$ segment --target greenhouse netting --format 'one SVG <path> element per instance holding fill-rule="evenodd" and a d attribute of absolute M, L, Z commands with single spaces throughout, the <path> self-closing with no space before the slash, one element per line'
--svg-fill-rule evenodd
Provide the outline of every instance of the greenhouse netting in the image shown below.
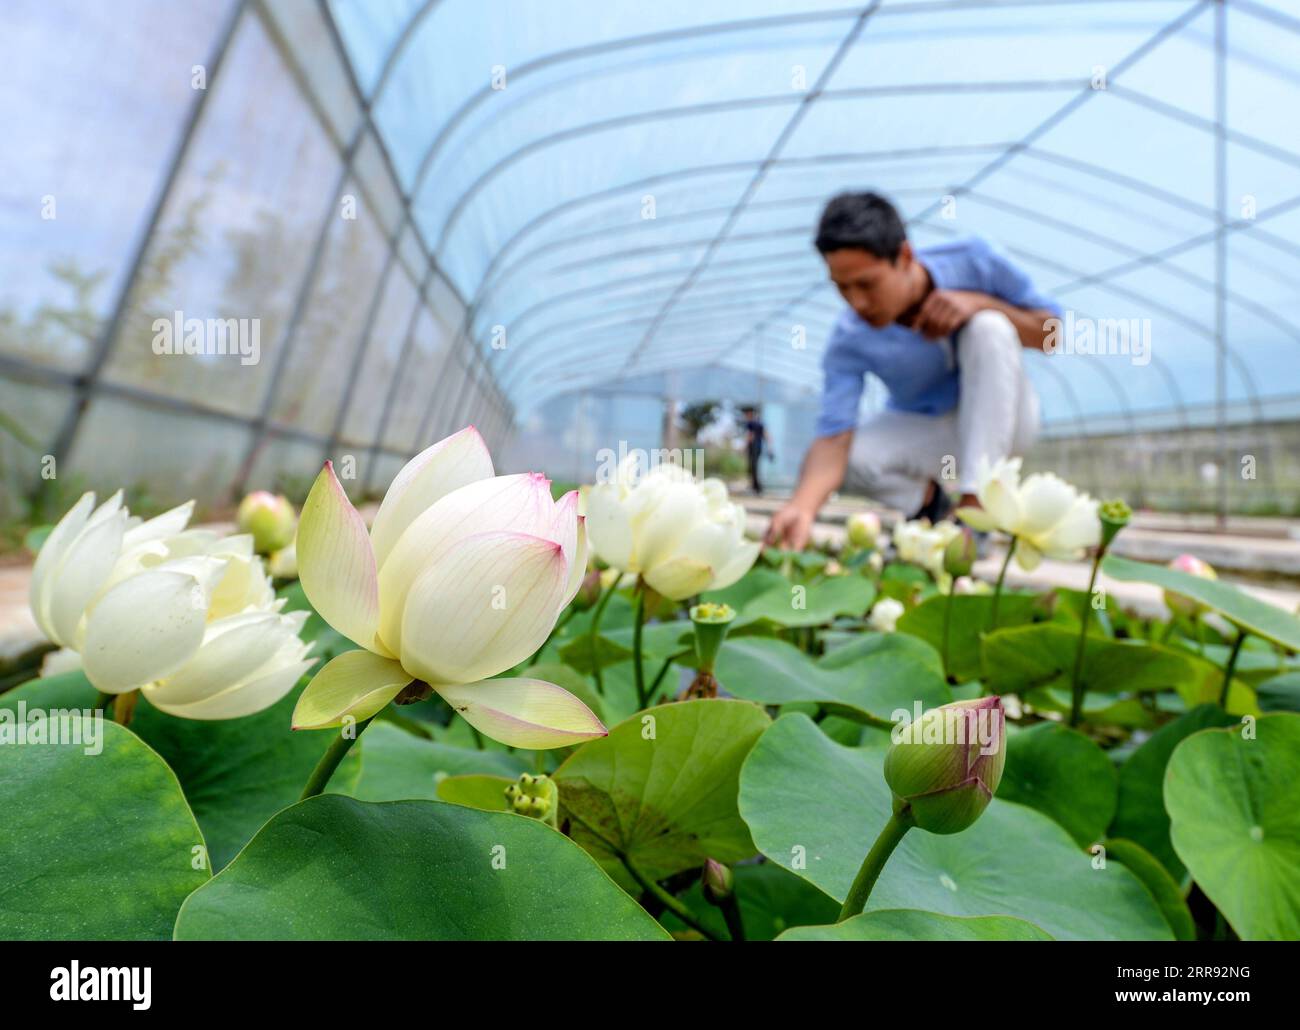
<path fill-rule="evenodd" d="M 873 187 L 896 201 L 919 245 L 974 233 L 996 241 L 1081 320 L 1096 320 L 1101 353 L 1035 356 L 1029 371 L 1043 401 L 1046 452 L 1104 455 L 1101 469 L 1077 458 L 1074 471 L 1090 481 L 1117 477 L 1165 504 L 1292 505 L 1299 482 L 1293 431 L 1300 385 L 1294 300 L 1300 274 L 1300 18 L 1286 3 L 1242 2 L 887 2 L 836 8 L 815 3 L 481 4 L 458 0 L 83 3 L 15 0 L 2 11 L 6 146 L 0 371 L 6 411 L 26 432 L 3 443 L 8 484 L 32 488 L 31 448 L 92 483 L 128 454 L 148 468 L 151 491 L 214 500 L 306 474 L 326 453 L 354 454 L 366 489 L 384 486 L 408 454 L 470 420 L 514 466 L 547 462 L 570 479 L 590 473 L 592 432 L 657 445 L 665 399 L 762 403 L 776 436 L 777 478 L 788 481 L 812 432 L 825 342 L 840 304 L 809 241 L 821 203 L 843 187 Z M 255 319 L 259 356 L 157 361 L 155 319 Z M 1232 482 L 1243 434 L 1273 456 L 1248 499 Z"/>
<path fill-rule="evenodd" d="M 106 1001 L 169 1014 L 243 1005 L 353 1019 L 342 991 L 410 997 L 442 968 L 368 941 L 1107 941 L 1108 948 L 972 961 L 908 1003 L 934 1019 L 1144 1004 L 1277 1004 L 1290 975 L 1252 943 L 1300 936 L 1300 0 L 123 0 L 0 0 L 0 941 L 106 942 L 110 951 L 29 949 L 3 959 L 7 1002 Z M 939 967 L 929 955 L 875 948 L 865 1018 Z M 174 948 L 175 940 L 331 941 L 329 981 L 315 950 L 282 947 L 270 963 Z M 560 964 L 494 966 L 500 996 L 558 1007 Z"/>

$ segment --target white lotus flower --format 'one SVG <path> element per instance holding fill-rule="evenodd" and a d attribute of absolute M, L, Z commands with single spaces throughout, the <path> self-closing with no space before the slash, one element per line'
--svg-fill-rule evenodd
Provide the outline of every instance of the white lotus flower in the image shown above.
<path fill-rule="evenodd" d="M 872 608 L 867 621 L 868 628 L 882 633 L 890 633 L 895 631 L 897 621 L 905 612 L 905 605 L 896 599 L 888 597 L 879 598 Z"/>
<path fill-rule="evenodd" d="M 284 601 L 277 600 L 249 535 L 227 537 L 210 530 L 186 529 L 194 504 L 189 502 L 146 522 L 129 514 L 120 491 L 96 509 L 94 493 L 85 493 L 52 531 L 39 552 L 32 575 L 30 601 L 35 620 L 46 635 L 63 648 L 45 666 L 62 671 L 80 667 L 95 688 L 112 695 L 140 689 L 155 707 L 179 717 L 208 720 L 235 718 L 265 709 L 285 695 L 313 663 L 298 635 L 309 613 L 280 614 Z"/>
<path fill-rule="evenodd" d="M 364 648 L 337 656 L 316 675 L 301 696 L 293 720 L 295 728 L 338 726 L 348 716 L 360 721 L 377 713 L 414 681 L 426 683 L 477 729 L 499 741 L 523 748 L 551 748 L 605 735 L 607 731 L 585 704 L 558 686 L 537 679 L 491 679 L 524 660 L 542 646 L 583 580 L 587 557 L 586 537 L 575 490 L 554 502 L 546 479 L 538 474 L 496 476 L 483 438 L 471 427 L 437 443 L 412 459 L 395 477 L 368 532 L 327 462 L 302 508 L 296 544 L 299 578 L 310 603 L 331 626 Z"/>
<path fill-rule="evenodd" d="M 925 519 L 898 522 L 894 527 L 893 542 L 899 559 L 927 570 L 937 581 L 945 581 L 944 562 L 944 553 L 951 540 L 960 535 L 961 529 L 954 523 L 946 520 L 932 525 Z"/>
<path fill-rule="evenodd" d="M 1001 459 L 991 465 L 983 458 L 978 471 L 979 487 L 977 493 L 982 509 L 967 507 L 959 509 L 958 515 L 974 529 L 982 531 L 999 530 L 1016 538 L 1015 556 L 1019 566 L 1028 571 L 1036 568 L 1042 557 L 1070 560 L 1080 557 L 1085 549 L 1099 544 L 1101 527 L 1097 512 L 1098 502 L 1052 473 L 1035 473 L 1020 481 L 1021 458 Z"/>
<path fill-rule="evenodd" d="M 743 507 L 729 501 L 725 485 L 718 479 L 695 480 L 689 471 L 675 464 L 662 464 L 638 478 L 633 454 L 620 465 L 616 481 L 591 487 L 587 500 L 587 523 L 593 549 L 601 559 L 614 568 L 640 576 L 659 594 L 678 601 L 707 590 L 724 588 L 738 580 L 752 567 L 761 545 L 744 539 L 745 515 Z"/>

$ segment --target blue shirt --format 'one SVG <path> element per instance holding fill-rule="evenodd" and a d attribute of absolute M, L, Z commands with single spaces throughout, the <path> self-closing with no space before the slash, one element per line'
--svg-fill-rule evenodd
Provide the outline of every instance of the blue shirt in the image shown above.
<path fill-rule="evenodd" d="M 876 330 L 849 308 L 836 319 L 823 359 L 824 383 L 820 414 L 815 427 L 816 436 L 831 436 L 857 427 L 859 406 L 868 372 L 880 378 L 889 392 L 888 408 L 936 416 L 951 411 L 959 401 L 959 377 L 954 348 L 949 341 L 935 341 L 897 323 Z M 994 247 L 976 236 L 916 249 L 916 256 L 929 272 L 935 288 L 984 292 L 1020 308 L 1049 310 L 1060 317 L 1061 307 L 1037 290 L 1027 275 Z"/>

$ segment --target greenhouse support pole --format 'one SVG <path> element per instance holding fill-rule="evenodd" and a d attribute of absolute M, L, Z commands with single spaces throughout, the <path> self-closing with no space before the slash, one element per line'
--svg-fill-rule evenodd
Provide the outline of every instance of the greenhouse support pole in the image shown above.
<path fill-rule="evenodd" d="M 395 234 L 388 252 L 358 340 L 355 346 L 351 364 L 345 382 L 343 395 L 337 407 L 322 459 L 327 460 L 331 458 L 340 441 L 356 390 L 356 385 L 361 374 L 363 361 L 369 352 L 373 340 L 375 325 L 385 295 L 394 266 L 398 264 L 397 255 L 401 231 L 400 227 Z M 417 295 L 416 302 L 417 310 L 420 300 Z"/>
<path fill-rule="evenodd" d="M 416 302 L 409 318 L 404 341 L 393 375 L 390 379 L 381 410 L 374 441 L 371 445 L 362 487 L 362 496 L 368 494 L 373 483 L 375 465 L 387 431 L 390 417 L 410 354 L 414 347 L 415 332 L 421 312 L 425 309 L 425 290 L 432 277 L 431 266 L 426 272 L 424 280 L 417 288 Z"/>
<path fill-rule="evenodd" d="M 98 334 L 88 363 L 76 380 L 73 399 L 56 436 L 51 451 L 56 467 L 69 455 L 82 418 L 97 387 L 115 340 L 125 321 L 129 303 L 149 248 L 177 182 L 224 60 L 247 5 L 247 0 L 237 0 L 218 36 L 206 64 L 206 87 L 197 91 L 165 175 L 159 185 L 145 225 L 140 232 L 109 316 Z"/>
<path fill-rule="evenodd" d="M 1221 531 L 1226 528 L 1228 475 L 1232 474 L 1233 466 L 1228 450 L 1226 429 L 1227 367 L 1226 322 L 1226 234 L 1225 230 L 1227 201 L 1226 102 L 1226 19 L 1227 13 L 1225 0 L 1216 0 L 1214 12 L 1215 110 L 1215 333 L 1216 355 L 1215 395 L 1216 411 L 1216 449 L 1219 455 L 1220 473 L 1216 479 L 1217 495 L 1217 524 Z"/>

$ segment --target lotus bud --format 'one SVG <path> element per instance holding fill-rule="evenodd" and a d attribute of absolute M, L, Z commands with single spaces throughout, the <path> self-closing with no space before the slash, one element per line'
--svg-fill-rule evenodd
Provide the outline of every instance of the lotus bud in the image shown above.
<path fill-rule="evenodd" d="M 706 860 L 702 880 L 702 887 L 706 900 L 715 905 L 719 905 L 732 896 L 734 888 L 734 875 L 729 867 L 710 858 Z"/>
<path fill-rule="evenodd" d="M 573 602 L 575 608 L 581 612 L 592 607 L 598 600 L 602 590 L 602 582 L 601 571 L 592 568 L 584 577 Z"/>
<path fill-rule="evenodd" d="M 879 516 L 874 512 L 867 512 L 857 512 L 848 517 L 846 525 L 849 542 L 855 547 L 864 550 L 875 550 L 882 530 Z"/>
<path fill-rule="evenodd" d="M 238 509 L 236 519 L 240 532 L 252 534 L 255 552 L 266 555 L 286 547 L 293 542 L 297 523 L 297 518 L 292 504 L 282 495 L 274 495 L 266 491 L 255 491 L 245 496 Z"/>
<path fill-rule="evenodd" d="M 867 620 L 868 628 L 883 633 L 894 632 L 898 618 L 904 614 L 905 606 L 901 601 L 888 597 L 883 597 L 876 601 Z"/>
<path fill-rule="evenodd" d="M 1122 528 L 1128 524 L 1132 515 L 1131 507 L 1122 500 L 1116 499 L 1103 502 L 1098 509 L 1098 513 L 1101 524 L 1100 548 L 1104 551 Z"/>
<path fill-rule="evenodd" d="M 944 571 L 949 575 L 955 577 L 965 576 L 969 574 L 977 555 L 976 543 L 973 535 L 968 529 L 964 529 L 949 542 L 944 552 Z"/>
<path fill-rule="evenodd" d="M 885 757 L 884 776 L 895 798 L 895 812 L 905 812 L 916 826 L 937 834 L 953 834 L 970 827 L 982 813 L 998 788 L 1005 762 L 1005 714 L 999 697 L 987 697 L 974 700 L 956 702 L 927 711 L 920 719 L 897 726 L 893 732 L 894 742 Z"/>
<path fill-rule="evenodd" d="M 1203 579 L 1216 580 L 1218 576 L 1212 566 L 1191 554 L 1182 554 L 1170 562 L 1168 567 Z M 1165 603 L 1171 611 L 1189 618 L 1195 618 L 1209 609 L 1206 606 L 1184 595 L 1165 590 L 1163 595 Z"/>

